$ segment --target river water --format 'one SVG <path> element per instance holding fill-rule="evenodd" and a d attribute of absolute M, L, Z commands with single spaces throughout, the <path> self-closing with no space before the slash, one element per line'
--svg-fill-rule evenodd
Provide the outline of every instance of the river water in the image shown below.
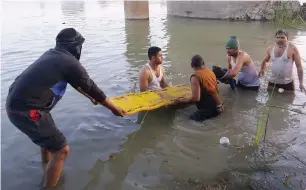
<path fill-rule="evenodd" d="M 57 188 L 63 190 L 87 190 L 104 189 L 108 190 L 131 189 L 196 189 L 203 185 L 227 184 L 235 189 L 261 188 L 270 189 L 306 189 L 306 183 L 306 116 L 298 113 L 294 109 L 306 113 L 306 108 L 301 106 L 305 101 L 305 95 L 297 89 L 294 95 L 275 92 L 270 103 L 282 108 L 271 108 L 269 119 L 266 141 L 257 152 L 251 145 L 256 131 L 258 113 L 262 105 L 266 103 L 268 94 L 263 86 L 259 93 L 230 90 L 227 85 L 219 84 L 220 92 L 226 105 L 226 112 L 220 117 L 199 123 L 188 120 L 188 115 L 195 110 L 193 106 L 180 110 L 161 109 L 149 112 L 141 125 L 137 124 L 137 114 L 121 118 L 113 116 L 111 112 L 100 106 L 94 106 L 85 98 L 69 87 L 65 96 L 52 112 L 58 128 L 65 134 L 72 150 L 65 163 L 64 171 Z M 81 61 L 94 81 L 110 96 L 118 95 L 139 90 L 137 79 L 139 69 L 148 62 L 146 49 L 153 44 L 162 48 L 167 76 L 167 80 L 173 84 L 189 83 L 191 56 L 197 53 L 202 55 L 208 68 L 214 64 L 226 67 L 226 54 L 224 45 L 230 35 L 237 35 L 240 40 L 241 48 L 251 55 L 258 69 L 266 47 L 274 41 L 273 36 L 277 28 L 267 24 L 196 20 L 167 17 L 167 5 L 162 2 L 150 2 L 150 21 L 124 21 L 123 3 L 112 1 L 82 1 L 76 2 L 68 1 L 24 2 L 3 2 L 1 57 L 1 169 L 2 189 L 13 190 L 19 189 L 28 190 L 40 189 L 42 182 L 42 172 L 39 148 L 9 122 L 5 112 L 4 105 L 8 89 L 15 77 L 47 49 L 54 46 L 56 34 L 64 27 L 74 27 L 80 31 L 86 39 Z M 306 59 L 306 33 L 291 29 L 289 31 L 290 39 L 299 49 L 303 58 Z M 231 145 L 227 148 L 219 146 L 219 140 L 223 135 L 230 139 Z M 294 65 L 295 82 L 298 88 L 298 79 Z M 306 64 L 303 60 L 305 74 Z"/>

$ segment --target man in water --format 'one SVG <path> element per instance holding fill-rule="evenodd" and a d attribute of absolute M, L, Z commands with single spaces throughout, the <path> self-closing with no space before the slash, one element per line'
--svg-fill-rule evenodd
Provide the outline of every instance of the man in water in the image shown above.
<path fill-rule="evenodd" d="M 236 75 L 238 78 L 237 87 L 248 90 L 258 91 L 260 84 L 259 78 L 256 71 L 253 61 L 250 56 L 245 52 L 240 49 L 239 48 L 239 42 L 236 36 L 231 36 L 227 43 L 226 44 L 227 55 L 228 69 L 224 76 L 222 78 L 223 80 L 226 79 L 234 78 Z"/>
<path fill-rule="evenodd" d="M 162 66 L 162 55 L 161 48 L 154 46 L 153 46 L 148 49 L 148 53 L 149 63 L 146 64 L 141 70 L 139 76 L 139 88 L 141 92 L 149 90 L 153 90 L 162 89 L 168 87 L 168 85 L 165 80 L 165 71 L 163 67 Z"/>
<path fill-rule="evenodd" d="M 51 187 L 56 185 L 60 176 L 63 167 L 64 161 L 69 153 L 70 149 L 64 136 L 56 126 L 50 113 L 51 111 L 64 94 L 68 83 L 74 88 L 89 98 L 93 103 L 97 102 L 103 105 L 112 111 L 115 116 L 122 116 L 126 113 L 122 109 L 114 105 L 96 85 L 88 75 L 85 69 L 79 61 L 81 54 L 82 45 L 85 40 L 79 32 L 72 28 L 66 28 L 59 32 L 56 38 L 56 46 L 47 51 L 18 76 L 10 87 L 6 102 L 6 109 L 8 117 L 13 124 L 30 138 L 32 142 L 41 147 L 41 151 L 42 161 L 46 164 L 44 186 Z"/>
<path fill-rule="evenodd" d="M 192 92 L 192 96 L 187 98 L 183 98 L 178 100 L 176 100 L 174 104 L 181 103 L 195 103 L 198 109 L 195 113 L 190 116 L 191 119 L 198 121 L 203 121 L 210 118 L 215 117 L 222 113 L 224 110 L 224 106 L 220 96 L 217 84 L 217 80 L 215 75 L 212 71 L 205 67 L 205 64 L 202 57 L 199 55 L 194 55 L 191 60 L 191 66 L 195 72 L 192 75 L 190 79 L 191 83 Z"/>
<path fill-rule="evenodd" d="M 272 75 L 269 80 L 269 84 L 268 85 L 269 89 L 277 88 L 281 88 L 287 91 L 294 91 L 295 87 L 292 75 L 293 67 L 293 62 L 295 62 L 296 67 L 299 80 L 299 86 L 300 90 L 306 92 L 305 88 L 303 84 L 303 68 L 301 62 L 301 58 L 298 50 L 296 46 L 288 41 L 288 33 L 283 30 L 278 30 L 275 35 L 276 39 L 276 44 L 270 46 L 266 49 L 265 56 L 262 62 L 261 67 L 259 74 L 260 77 L 264 75 L 264 71 L 268 65 L 269 61 L 271 62 L 271 71 Z"/>

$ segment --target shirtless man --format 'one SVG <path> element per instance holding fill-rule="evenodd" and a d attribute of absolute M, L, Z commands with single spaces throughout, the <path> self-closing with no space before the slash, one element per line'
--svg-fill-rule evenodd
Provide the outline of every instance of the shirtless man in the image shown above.
<path fill-rule="evenodd" d="M 303 70 L 301 62 L 301 58 L 298 51 L 297 47 L 288 41 L 288 33 L 283 30 L 278 30 L 275 35 L 276 39 L 276 44 L 269 46 L 266 50 L 264 59 L 263 59 L 260 71 L 258 75 L 260 77 L 264 75 L 264 71 L 267 67 L 270 60 L 271 64 L 271 69 L 272 75 L 269 79 L 268 89 L 278 88 L 276 89 L 281 88 L 287 91 L 294 91 L 295 87 L 292 75 L 293 65 L 293 61 L 296 64 L 299 81 L 299 86 L 300 90 L 306 92 L 305 88 L 303 84 Z"/>
<path fill-rule="evenodd" d="M 229 40 L 226 45 L 227 54 L 228 70 L 226 74 L 223 78 L 225 79 L 228 78 L 232 78 L 236 76 L 238 77 L 238 81 L 237 86 L 238 87 L 249 90 L 258 91 L 260 84 L 259 78 L 256 71 L 254 64 L 250 56 L 245 52 L 239 49 L 239 42 L 236 36 L 231 36 Z"/>
<path fill-rule="evenodd" d="M 145 91 L 150 90 L 162 89 L 168 87 L 168 85 L 165 80 L 165 71 L 163 67 L 161 66 L 162 62 L 162 55 L 161 48 L 153 46 L 148 49 L 148 53 L 149 63 L 146 64 L 141 70 L 139 76 L 139 88 L 141 92 Z"/>

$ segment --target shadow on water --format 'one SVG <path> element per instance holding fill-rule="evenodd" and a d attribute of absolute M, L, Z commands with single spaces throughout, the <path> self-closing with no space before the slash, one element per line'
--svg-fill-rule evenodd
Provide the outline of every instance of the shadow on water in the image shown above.
<path fill-rule="evenodd" d="M 162 108 L 157 110 L 146 112 L 142 112 L 138 114 L 137 123 L 140 123 L 140 129 L 128 135 L 126 141 L 121 146 L 121 150 L 118 152 L 111 155 L 109 161 L 104 161 L 98 160 L 91 170 L 92 180 L 82 189 L 85 190 L 95 189 L 100 185 L 101 189 L 102 185 L 106 189 L 124 189 L 128 186 L 138 186 L 138 181 L 145 183 L 150 177 L 150 173 L 145 172 L 152 172 L 152 170 L 159 170 L 160 164 L 161 163 L 155 162 L 155 153 L 158 143 L 164 141 L 166 135 L 171 133 L 175 111 L 175 110 L 167 108 Z M 101 176 L 104 173 L 110 173 L 113 177 L 113 178 L 101 184 Z M 129 169 L 134 172 L 129 173 Z M 163 116 L 167 113 L 167 117 Z M 137 163 L 137 166 L 132 166 Z"/>

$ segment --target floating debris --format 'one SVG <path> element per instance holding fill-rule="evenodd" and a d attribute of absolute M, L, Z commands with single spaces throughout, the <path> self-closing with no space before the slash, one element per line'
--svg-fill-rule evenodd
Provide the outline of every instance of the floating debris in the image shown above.
<path fill-rule="evenodd" d="M 289 186 L 290 184 L 290 175 L 286 173 L 284 173 L 284 176 L 285 180 L 284 178 L 283 182 L 285 186 Z"/>
<path fill-rule="evenodd" d="M 284 89 L 282 88 L 280 88 L 278 89 L 279 93 L 283 93 L 284 91 Z"/>
<path fill-rule="evenodd" d="M 115 156 L 114 155 L 110 155 L 109 158 L 109 160 L 111 160 L 115 159 Z"/>
<path fill-rule="evenodd" d="M 229 139 L 226 137 L 222 137 L 220 140 L 220 144 L 224 146 L 226 146 L 230 145 Z"/>

